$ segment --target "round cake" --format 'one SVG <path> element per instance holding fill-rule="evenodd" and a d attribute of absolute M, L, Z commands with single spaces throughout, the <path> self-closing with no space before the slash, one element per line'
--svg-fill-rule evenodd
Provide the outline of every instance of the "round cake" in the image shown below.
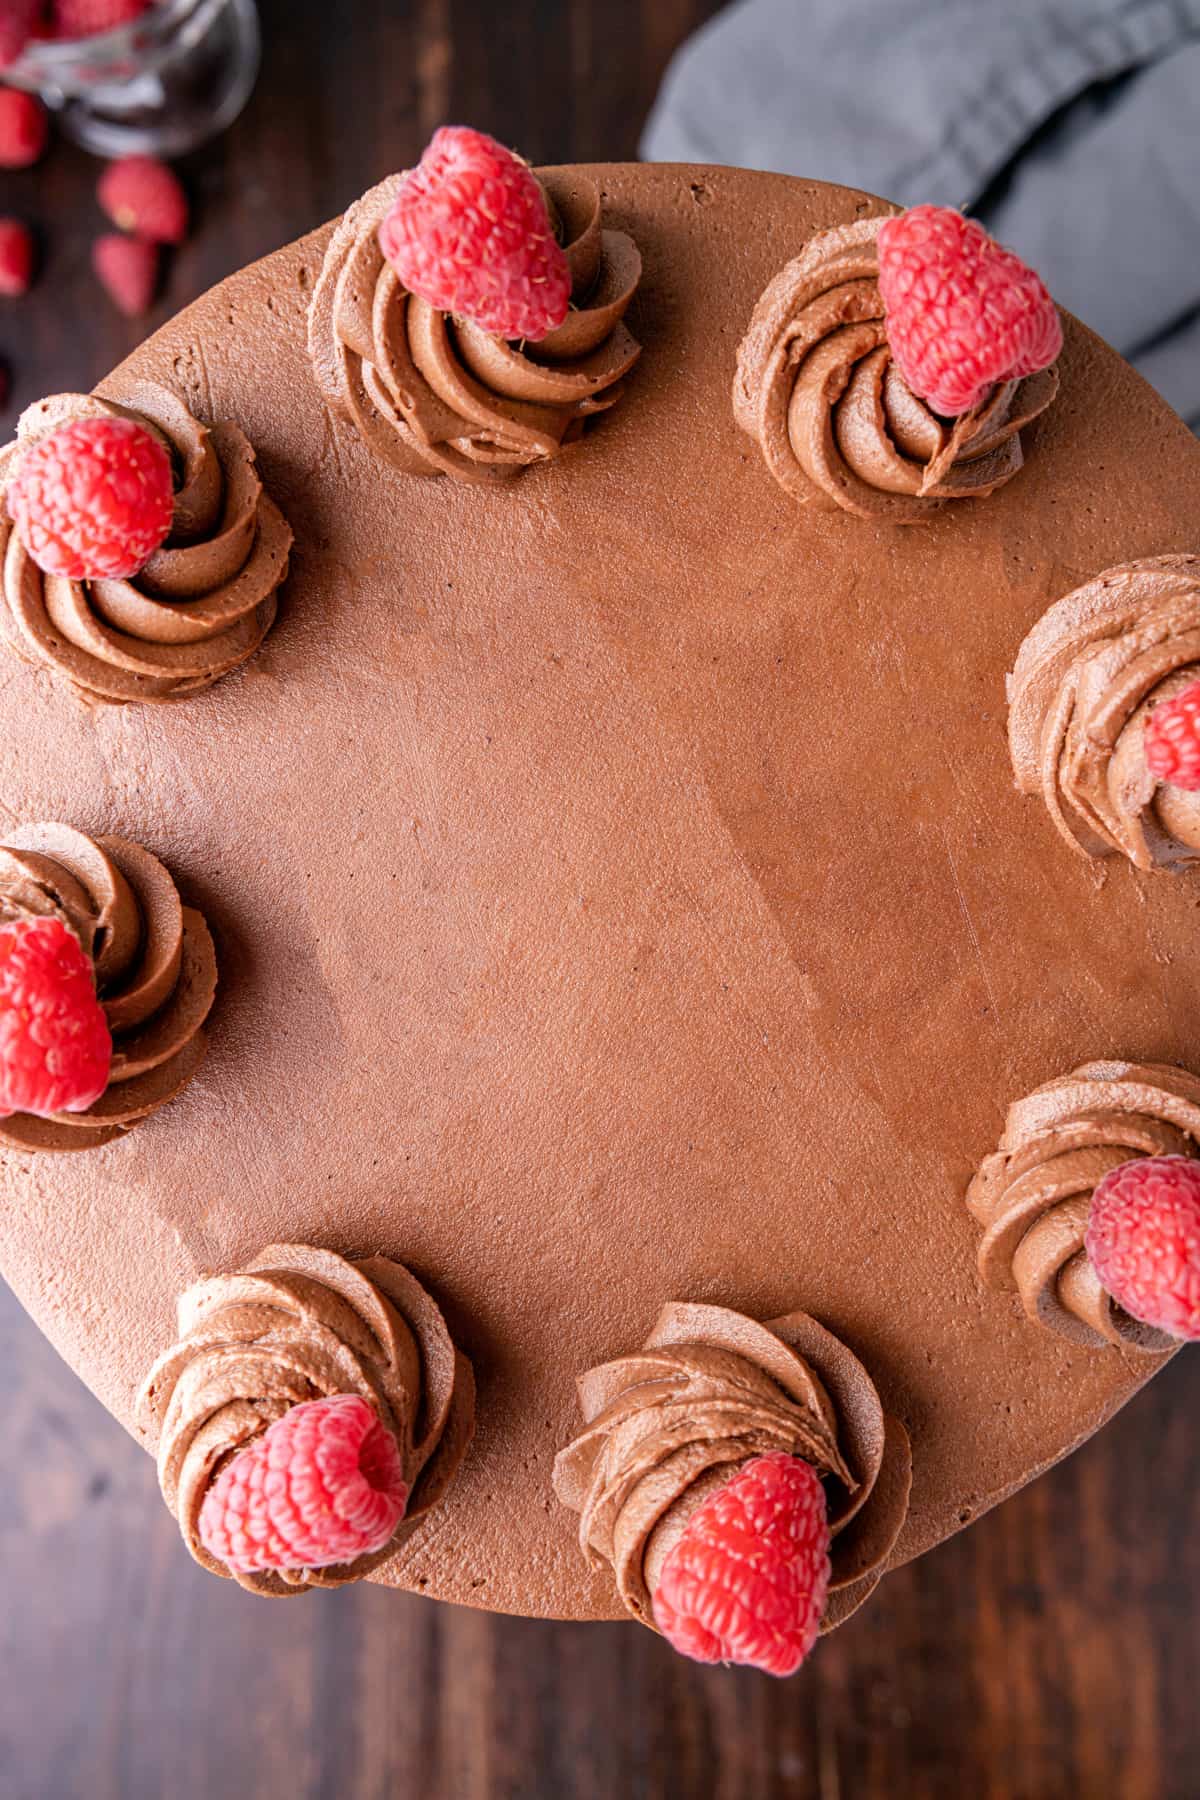
<path fill-rule="evenodd" d="M 1 1148 L 0 1267 L 33 1317 L 119 1420 L 133 1430 L 146 1375 L 176 1338 L 178 1296 L 286 1244 L 401 1265 L 435 1301 L 476 1378 L 475 1435 L 455 1478 L 369 1578 L 498 1611 L 588 1619 L 622 1615 L 611 1571 L 581 1557 L 578 1518 L 551 1485 L 555 1457 L 581 1434 L 578 1378 L 645 1345 L 665 1307 L 720 1308 L 763 1322 L 807 1315 L 852 1352 L 911 1445 L 912 1489 L 890 1562 L 914 1558 L 985 1511 L 1095 1431 L 1160 1366 L 1162 1352 L 1087 1344 L 1032 1323 L 1011 1291 L 981 1282 L 967 1188 L 1019 1096 L 1097 1061 L 1200 1070 L 1194 878 L 1070 855 L 1039 804 L 1016 791 L 1006 738 L 1006 674 L 1039 617 L 1102 569 L 1196 549 L 1200 447 L 1142 379 L 1070 319 L 1053 402 L 1020 426 L 1021 466 L 913 519 L 804 503 L 777 482 L 731 401 L 739 345 L 768 283 L 819 233 L 885 216 L 885 204 L 841 187 L 708 167 L 609 165 L 547 172 L 548 185 L 595 182 L 606 228 L 636 245 L 642 272 L 625 319 L 619 402 L 501 479 L 462 480 L 386 454 L 333 405 L 308 353 L 307 320 L 333 226 L 232 277 L 159 331 L 98 389 L 129 407 L 154 382 L 203 422 L 232 421 L 253 447 L 264 488 L 294 533 L 289 574 L 265 638 L 270 585 L 255 589 L 252 644 L 159 705 L 109 704 L 44 661 L 7 656 L 0 691 L 1 820 L 6 834 L 43 820 L 146 847 L 212 931 L 220 977 L 199 1073 L 140 1125 L 71 1156 Z"/>

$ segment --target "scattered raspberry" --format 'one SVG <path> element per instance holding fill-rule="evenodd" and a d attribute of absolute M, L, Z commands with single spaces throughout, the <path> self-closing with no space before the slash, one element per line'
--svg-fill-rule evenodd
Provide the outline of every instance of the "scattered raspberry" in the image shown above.
<path fill-rule="evenodd" d="M 1200 790 L 1200 678 L 1171 698 L 1154 707 L 1146 724 L 1144 743 L 1147 769 L 1159 780 L 1188 791 Z"/>
<path fill-rule="evenodd" d="M 41 10 L 41 0 L 0 0 L 0 69 L 7 68 L 17 60 L 39 21 Z"/>
<path fill-rule="evenodd" d="M 1182 1339 L 1200 1340 L 1200 1163 L 1184 1155 L 1137 1158 L 1106 1173 L 1093 1193 L 1086 1239 L 1086 1251 L 1103 1287 L 1130 1316 Z"/>
<path fill-rule="evenodd" d="M 34 241 L 29 229 L 20 221 L 10 218 L 0 218 L 0 295 L 7 297 L 19 297 L 28 291 L 32 280 L 34 261 Z"/>
<path fill-rule="evenodd" d="M 53 22 L 55 37 L 63 39 L 75 39 L 89 37 L 114 30 L 137 19 L 150 9 L 155 0 L 54 0 Z"/>
<path fill-rule="evenodd" d="M 40 158 L 46 148 L 49 132 L 48 115 L 42 103 L 36 96 L 19 89 L 0 87 L 0 167 L 12 169 L 30 166 Z"/>
<path fill-rule="evenodd" d="M 155 243 L 180 245 L 186 237 L 188 222 L 188 204 L 183 187 L 172 169 L 151 156 L 130 155 L 110 164 L 99 181 L 98 196 L 102 209 L 119 229 Z"/>
<path fill-rule="evenodd" d="M 1054 303 L 1040 278 L 1013 253 L 996 243 L 979 223 L 949 208 L 921 205 L 882 223 L 878 233 L 879 281 L 890 350 L 908 386 L 938 412 L 951 418 L 972 409 L 996 383 L 1042 370 L 1058 357 L 1062 344 L 1061 322 Z"/>
<path fill-rule="evenodd" d="M 169 534 L 173 509 L 172 471 L 166 451 L 148 431 L 130 419 L 77 418 L 39 441 L 22 455 L 7 495 L 9 510 L 29 555 L 45 572 L 77 579 L 126 577 L 137 572 Z"/>
<path fill-rule="evenodd" d="M 409 174 L 379 232 L 380 246 L 407 289 L 441 310 L 463 316 L 490 333 L 509 339 L 539 340 L 566 319 L 572 286 L 566 257 L 554 236 L 543 193 L 527 164 L 490 137 L 466 127 L 442 127 L 435 134 L 416 169 Z"/>
<path fill-rule="evenodd" d="M 408 1495 L 396 1442 L 369 1405 L 358 1395 L 342 1394 L 294 1406 L 256 1441 L 225 1464 L 205 1496 L 199 1518 L 199 1537 L 211 1554 L 236 1572 L 320 1568 L 352 1560 L 385 1547 L 403 1517 Z"/>
<path fill-rule="evenodd" d="M 800 1459 L 778 1452 L 752 1459 L 699 1506 L 664 1563 L 654 1599 L 655 1622 L 674 1648 L 697 1661 L 745 1663 L 780 1677 L 793 1673 L 812 1649 L 824 1610 L 830 1571 L 825 1495 L 815 1469 Z"/>
<path fill-rule="evenodd" d="M 0 927 L 0 1116 L 22 1111 L 45 1117 L 61 1112 L 85 1112 L 106 1089 L 113 1045 L 104 1012 L 97 998 L 92 966 L 76 937 L 58 917 L 21 918 Z"/>
<path fill-rule="evenodd" d="M 159 252 L 155 244 L 117 233 L 101 236 L 93 246 L 92 257 L 94 271 L 106 291 L 122 313 L 131 318 L 144 314 L 152 305 L 158 284 Z"/>

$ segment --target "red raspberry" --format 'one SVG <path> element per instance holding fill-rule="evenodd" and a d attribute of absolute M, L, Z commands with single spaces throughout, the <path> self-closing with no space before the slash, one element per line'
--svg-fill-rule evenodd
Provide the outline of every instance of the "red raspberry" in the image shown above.
<path fill-rule="evenodd" d="M 0 167 L 12 169 L 27 167 L 38 161 L 46 147 L 49 132 L 48 117 L 45 107 L 36 96 L 14 88 L 0 87 Z"/>
<path fill-rule="evenodd" d="M 0 295 L 7 297 L 19 297 L 28 291 L 32 280 L 34 260 L 34 244 L 32 234 L 22 222 L 11 218 L 0 218 Z"/>
<path fill-rule="evenodd" d="M 347 1562 L 385 1547 L 403 1518 L 408 1495 L 396 1442 L 366 1401 L 357 1395 L 343 1394 L 294 1406 L 261 1437 L 226 1463 L 208 1490 L 200 1511 L 199 1534 L 209 1552 L 237 1573 L 318 1568 Z"/>
<path fill-rule="evenodd" d="M 566 319 L 572 283 L 566 258 L 553 233 L 544 196 L 527 163 L 486 135 L 465 127 L 442 127 L 435 134 L 416 169 L 407 176 L 379 233 L 380 246 L 407 289 L 441 310 L 463 316 L 490 333 L 509 339 L 539 340 Z"/>
<path fill-rule="evenodd" d="M 55 916 L 18 919 L 0 927 L 0 1115 L 22 1112 L 47 1117 L 59 1112 L 85 1112 L 100 1096 L 107 1086 L 112 1054 L 111 1036 L 103 1008 L 97 999 L 92 965 L 74 934 Z"/>
<path fill-rule="evenodd" d="M 138 423 L 124 418 L 92 418 L 76 419 L 35 443 L 22 455 L 7 495 L 9 510 L 28 553 L 43 571 L 76 579 L 127 577 L 137 572 L 168 535 L 172 521 L 173 491 L 170 460 L 159 442 Z"/>
<path fill-rule="evenodd" d="M 151 8 L 155 0 L 54 0 L 54 35 L 61 39 L 75 39 L 89 37 L 114 30 L 135 20 Z"/>
<path fill-rule="evenodd" d="M 1103 1287 L 1130 1316 L 1182 1339 L 1200 1340 L 1200 1163 L 1184 1155 L 1136 1158 L 1106 1173 L 1093 1192 L 1086 1238 L 1086 1252 Z"/>
<path fill-rule="evenodd" d="M 8 67 L 17 60 L 38 23 L 41 10 L 41 0 L 0 0 L 0 69 Z"/>
<path fill-rule="evenodd" d="M 675 1649 L 697 1661 L 745 1663 L 780 1677 L 794 1673 L 813 1647 L 824 1610 L 830 1573 L 825 1494 L 814 1468 L 796 1457 L 778 1452 L 752 1459 L 701 1504 L 663 1564 L 653 1604 L 656 1623 Z"/>
<path fill-rule="evenodd" d="M 951 418 L 972 409 L 996 383 L 1039 371 L 1055 361 L 1062 347 L 1062 326 L 1054 303 L 1040 278 L 1013 253 L 996 243 L 979 223 L 949 208 L 921 205 L 882 223 L 878 233 L 879 281 L 888 339 L 893 357 L 910 389 L 941 414 Z"/>
<path fill-rule="evenodd" d="M 1188 791 L 1200 790 L 1200 678 L 1171 698 L 1155 707 L 1146 723 L 1144 742 L 1147 769 L 1159 780 Z"/>
<path fill-rule="evenodd" d="M 159 251 L 155 244 L 119 234 L 107 234 L 98 239 L 93 246 L 92 257 L 94 272 L 120 311 L 131 318 L 145 314 L 153 302 L 158 283 Z"/>
<path fill-rule="evenodd" d="M 177 176 L 166 164 L 151 156 L 131 155 L 111 163 L 102 176 L 98 188 L 98 196 L 102 209 L 119 229 L 154 243 L 181 244 L 187 236 L 188 206 L 184 190 Z"/>

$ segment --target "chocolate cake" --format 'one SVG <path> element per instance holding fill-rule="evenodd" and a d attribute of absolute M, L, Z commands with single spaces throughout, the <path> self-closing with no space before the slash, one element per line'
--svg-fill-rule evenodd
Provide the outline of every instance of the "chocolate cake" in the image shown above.
<path fill-rule="evenodd" d="M 1071 319 L 1056 374 L 1000 398 L 964 435 L 912 410 L 888 373 L 870 288 L 877 199 L 835 186 L 717 168 L 606 165 L 544 172 L 574 259 L 576 337 L 542 356 L 470 343 L 398 295 L 373 247 L 378 201 L 232 277 L 165 326 L 99 386 L 100 396 L 158 424 L 182 461 L 215 454 L 219 475 L 191 541 L 222 540 L 175 571 L 212 629 L 164 656 L 158 590 L 44 592 L 10 550 L 0 705 L 0 840 L 57 820 L 96 843 L 143 846 L 214 938 L 219 976 L 204 1062 L 170 1102 L 69 1157 L 3 1136 L 0 1267 L 36 1321 L 115 1415 L 163 1459 L 165 1491 L 193 1530 L 196 1322 L 277 1286 L 283 1311 L 353 1347 L 352 1380 L 418 1412 L 403 1427 L 419 1511 L 369 1579 L 499 1611 L 595 1620 L 645 1608 L 656 1516 L 629 1470 L 629 1381 L 666 1381 L 666 1450 L 709 1472 L 737 1447 L 807 1444 L 842 1496 L 830 1623 L 890 1565 L 926 1552 L 1079 1444 L 1128 1400 L 1171 1350 L 1118 1328 L 1089 1301 L 1067 1332 L 1031 1322 L 992 1242 L 980 1281 L 979 1230 L 1011 1204 L 1027 1114 L 1001 1139 L 1009 1104 L 1094 1065 L 1200 1072 L 1195 888 L 1143 857 L 1073 856 L 1014 782 L 1006 735 L 1006 676 L 1041 615 L 1102 572 L 1196 551 L 1200 450 L 1180 421 L 1112 351 Z M 771 335 L 779 309 L 821 303 L 830 332 L 844 322 L 827 238 L 802 284 L 779 273 L 825 232 L 845 233 L 858 339 L 804 388 L 789 451 L 778 427 L 797 359 Z M 376 1303 L 436 1359 L 423 1397 L 358 1336 Z M 692 1381 L 705 1401 L 680 1438 L 669 1395 Z M 1191 1142 L 1155 1116 L 1131 1145 Z M 993 1186 L 963 1195 L 990 1154 Z M 736 1429 L 704 1423 L 736 1400 Z"/>

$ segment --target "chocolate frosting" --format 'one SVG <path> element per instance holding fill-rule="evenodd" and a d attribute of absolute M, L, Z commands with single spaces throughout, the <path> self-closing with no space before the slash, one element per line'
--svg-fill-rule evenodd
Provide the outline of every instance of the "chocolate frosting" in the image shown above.
<path fill-rule="evenodd" d="M 202 1026 L 214 1001 L 217 973 L 212 937 L 201 913 L 181 905 L 175 882 L 161 862 L 143 848 L 118 837 L 91 838 L 65 824 L 47 822 L 26 826 L 9 834 L 0 847 L 0 923 L 35 916 L 56 916 L 73 931 L 94 964 L 97 989 L 114 1041 L 108 1088 L 88 1110 L 45 1118 L 19 1113 L 0 1118 L 0 1144 L 33 1151 L 75 1151 L 103 1145 L 128 1131 L 181 1090 L 196 1072 L 207 1046 Z"/>
<path fill-rule="evenodd" d="M 1200 445 L 1145 382 L 1074 319 L 1065 320 L 1063 399 L 1039 421 L 1036 480 L 1014 480 L 983 505 L 950 507 L 931 531 L 900 530 L 794 502 L 765 472 L 728 406 L 736 341 L 785 251 L 878 205 L 848 189 L 740 170 L 611 163 L 584 171 L 646 260 L 638 301 L 655 325 L 632 392 L 571 459 L 498 487 L 396 478 L 331 413 L 311 377 L 305 323 L 332 226 L 240 272 L 168 323 L 102 384 L 120 402 L 145 379 L 178 388 L 197 417 L 240 420 L 296 533 L 305 571 L 256 661 L 184 706 L 70 706 L 46 672 L 12 658 L 0 670 L 0 800 L 22 820 L 61 817 L 147 841 L 203 901 L 223 962 L 204 1087 L 94 1155 L 35 1158 L 0 1148 L 0 1271 L 51 1341 L 123 1424 L 154 1356 L 175 1338 L 174 1298 L 207 1271 L 238 1269 L 275 1241 L 380 1251 L 433 1278 L 455 1337 L 486 1371 L 486 1403 L 452 1494 L 372 1579 L 464 1605 L 577 1620 L 626 1617 L 610 1571 L 587 1573 L 573 1513 L 553 1499 L 550 1464 L 580 1428 L 574 1376 L 642 1343 L 665 1298 L 682 1293 L 767 1321 L 819 1294 L 821 1319 L 870 1369 L 887 1410 L 914 1422 L 911 1505 L 889 1566 L 929 1551 L 1096 1431 L 1162 1366 L 1156 1356 L 1100 1355 L 1028 1324 L 1018 1304 L 977 1280 L 978 1228 L 961 1200 L 978 1156 L 995 1147 L 1005 1101 L 1113 1042 L 1134 1059 L 1200 1068 L 1200 939 L 1191 881 L 1083 880 L 1073 857 L 1035 852 L 1044 824 L 1014 788 L 995 712 L 1016 645 L 1050 600 L 1110 563 L 1195 548 Z"/>
<path fill-rule="evenodd" d="M 136 1398 L 136 1431 L 156 1453 L 161 1490 L 193 1557 L 205 1568 L 259 1594 L 280 1597 L 357 1580 L 384 1564 L 449 1486 L 470 1443 L 475 1418 L 472 1366 L 454 1346 L 439 1308 L 419 1281 L 400 1264 L 382 1257 L 348 1260 L 328 1250 L 298 1245 L 273 1245 L 237 1273 L 209 1277 L 182 1295 L 178 1307 L 180 1341 L 156 1361 Z M 409 1498 L 404 1518 L 386 1547 L 348 1563 L 310 1570 L 235 1573 L 208 1552 L 199 1538 L 199 1516 L 207 1490 L 226 1462 L 296 1404 L 339 1393 L 358 1394 L 372 1406 L 397 1442 Z"/>
<path fill-rule="evenodd" d="M 202 690 L 252 655 L 275 619 L 278 589 L 287 573 L 292 534 L 281 513 L 263 490 L 251 444 L 237 426 L 224 420 L 204 426 L 174 393 L 158 384 L 140 383 L 123 404 L 93 396 L 64 394 L 39 402 L 21 415 L 17 441 L 0 454 L 0 486 L 12 475 L 23 449 L 74 418 L 98 416 L 130 416 L 153 431 L 171 456 L 176 488 L 172 533 L 135 578 L 76 581 L 45 574 L 28 555 L 6 512 L 0 516 L 5 628 L 18 654 L 46 664 L 67 678 L 86 699 L 111 702 L 162 701 Z"/>
<path fill-rule="evenodd" d="M 1010 1107 L 998 1151 L 986 1158 L 967 1192 L 967 1206 L 984 1231 L 978 1259 L 981 1278 L 993 1288 L 1019 1291 L 1027 1316 L 1077 1343 L 1156 1353 L 1175 1346 L 1173 1337 L 1131 1318 L 1103 1289 L 1084 1248 L 1092 1191 L 1107 1172 L 1138 1156 L 1200 1154 L 1200 1080 L 1185 1071 L 1164 1065 L 1095 1061 L 1046 1084 Z"/>
<path fill-rule="evenodd" d="M 641 258 L 632 237 L 602 227 L 602 194 L 597 184 L 582 172 L 554 170 L 540 176 L 573 279 L 571 308 L 564 323 L 536 344 L 509 344 L 461 318 L 451 317 L 406 291 L 379 248 L 378 231 L 405 177 L 398 174 L 376 187 L 350 208 L 333 236 L 313 295 L 308 337 L 316 378 L 331 407 L 353 425 L 381 458 L 409 474 L 448 474 L 467 481 L 508 480 L 530 465 L 553 458 L 581 435 L 589 418 L 613 406 L 641 350 L 622 321 L 641 277 Z"/>
<path fill-rule="evenodd" d="M 878 286 L 877 216 L 821 232 L 773 278 L 759 301 L 739 350 L 733 393 L 734 416 L 742 429 L 758 440 L 771 474 L 794 498 L 902 525 L 929 517 L 947 500 L 987 496 L 1022 467 L 1021 429 L 1047 408 L 1058 390 L 1057 369 L 997 385 L 972 411 L 948 422 L 912 393 L 891 358 Z"/>
<path fill-rule="evenodd" d="M 847 1346 L 800 1311 L 762 1324 L 721 1307 L 671 1303 L 663 1311 L 642 1350 L 586 1372 L 577 1383 L 587 1429 L 555 1459 L 554 1485 L 561 1502 L 580 1513 L 580 1544 L 591 1568 L 611 1563 L 622 1602 L 633 1617 L 654 1628 L 652 1597 L 666 1558 L 702 1501 L 752 1457 L 779 1451 L 803 1457 L 826 1479 L 832 1539 L 830 1598 L 821 1629 L 830 1630 L 856 1610 L 876 1586 L 906 1517 L 911 1476 L 910 1440 L 899 1421 L 885 1414 L 870 1376 Z"/>
<path fill-rule="evenodd" d="M 1200 857 L 1200 796 L 1159 782 L 1145 765 L 1144 729 L 1150 710 L 1200 677 L 1200 555 L 1180 554 L 1148 558 L 1109 569 L 1052 606 L 1024 640 L 1008 682 L 1010 749 L 1019 789 L 1042 795 L 1057 829 L 1073 850 L 1093 858 L 1122 853 L 1140 869 L 1177 871 Z"/>

